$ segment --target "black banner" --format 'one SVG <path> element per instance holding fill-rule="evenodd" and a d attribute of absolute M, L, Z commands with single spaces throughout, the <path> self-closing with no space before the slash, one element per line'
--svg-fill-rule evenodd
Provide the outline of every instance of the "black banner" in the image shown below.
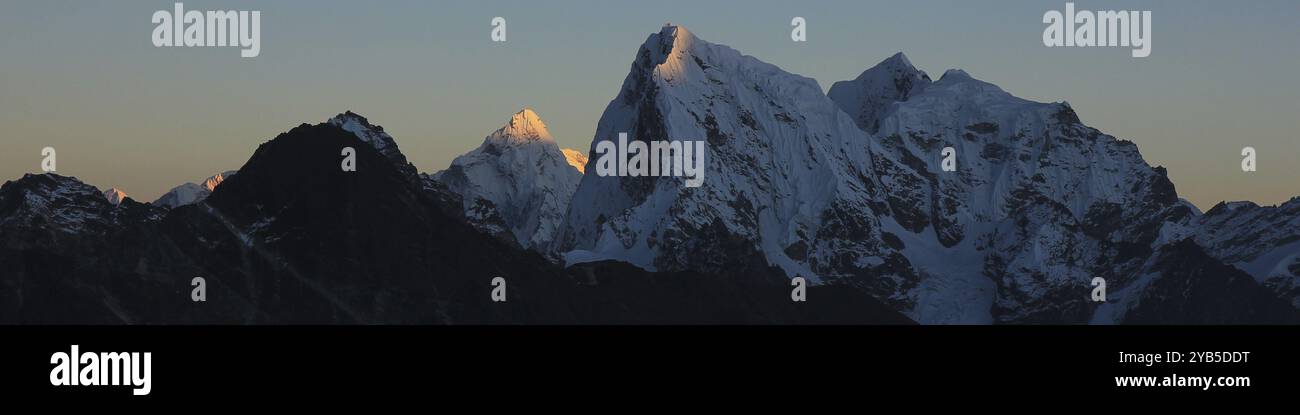
<path fill-rule="evenodd" d="M 1042 326 L 1036 327 L 841 327 L 652 326 L 632 327 L 549 326 L 545 327 L 315 326 L 17 326 L 1 328 L 7 394 L 24 399 L 101 399 L 134 402 L 223 398 L 289 400 L 322 396 L 363 399 L 381 395 L 417 400 L 432 394 L 451 399 L 471 394 L 569 392 L 648 395 L 668 386 L 682 390 L 732 389 L 756 395 L 844 389 L 885 393 L 917 391 L 945 393 L 1033 393 L 1045 396 L 1075 396 L 1079 393 L 1231 396 L 1294 391 L 1299 360 L 1292 347 L 1300 336 L 1291 327 L 1179 327 L 1175 326 L 1101 327 Z M 87 371 L 87 354 L 150 353 L 147 393 L 135 395 L 142 385 L 55 385 L 57 354 L 71 355 L 75 344 L 79 372 Z"/>

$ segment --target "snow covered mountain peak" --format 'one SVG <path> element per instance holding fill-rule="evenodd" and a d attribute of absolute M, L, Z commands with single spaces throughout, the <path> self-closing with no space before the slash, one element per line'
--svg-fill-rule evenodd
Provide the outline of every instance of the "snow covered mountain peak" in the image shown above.
<path fill-rule="evenodd" d="M 860 183 L 870 165 L 867 136 L 827 97 L 815 80 L 787 72 L 724 45 L 705 42 L 679 26 L 669 25 L 648 36 L 636 53 L 621 90 L 604 110 L 590 148 L 624 134 L 637 141 L 703 140 L 706 144 L 705 181 L 698 187 L 688 188 L 680 178 L 584 175 L 554 248 L 571 264 L 606 259 L 621 260 L 649 270 L 716 270 L 736 266 L 719 258 L 743 261 L 745 266 L 781 268 L 788 276 L 831 277 L 828 264 L 853 264 L 864 270 L 883 263 L 875 227 L 864 223 L 861 212 L 869 208 L 864 189 L 875 184 Z M 838 247 L 821 242 L 848 232 L 855 236 Z"/>
<path fill-rule="evenodd" d="M 688 30 L 682 26 L 666 23 L 661 29 L 657 36 L 652 36 L 653 41 L 659 44 L 661 53 L 666 55 L 674 51 L 689 49 L 697 38 Z"/>
<path fill-rule="evenodd" d="M 569 165 L 575 168 L 581 173 L 585 174 L 585 167 L 588 161 L 588 156 L 584 153 L 578 150 L 566 148 L 562 150 Z"/>
<path fill-rule="evenodd" d="M 508 234 L 522 247 L 543 250 L 549 246 L 562 220 L 570 199 L 582 176 L 582 165 L 574 165 L 574 157 L 561 150 L 536 112 L 526 108 L 512 116 L 508 124 L 487 136 L 479 147 L 456 158 L 448 168 L 430 176 L 461 197 L 466 218 L 479 229 L 494 235 Z"/>
<path fill-rule="evenodd" d="M 664 25 L 659 32 L 649 35 L 638 52 L 638 62 L 643 61 L 649 68 L 667 83 L 682 82 L 698 78 L 698 74 L 693 67 L 697 67 L 702 70 L 707 68 L 705 56 L 713 54 L 712 49 L 720 46 L 700 41 L 684 27 L 670 24 Z M 721 47 L 734 53 L 735 51 L 722 45 Z"/>
<path fill-rule="evenodd" d="M 221 173 L 217 174 L 208 178 L 202 183 L 202 187 L 210 192 L 215 190 L 217 186 L 224 182 L 225 179 L 236 174 L 236 171 L 228 171 Z"/>
<path fill-rule="evenodd" d="M 498 144 L 507 144 L 536 141 L 554 142 L 545 124 L 537 114 L 530 108 L 525 108 L 512 116 L 508 123 L 488 136 L 486 140 Z"/>
<path fill-rule="evenodd" d="M 878 121 L 887 113 L 893 103 L 905 101 L 922 92 L 931 84 L 931 79 L 925 72 L 917 69 L 903 53 L 899 52 L 863 72 L 856 79 L 834 83 L 827 94 L 846 112 L 853 116 L 856 124 L 864 130 L 873 133 L 879 129 Z"/>
<path fill-rule="evenodd" d="M 887 65 L 902 68 L 909 68 L 915 70 L 914 66 L 910 60 L 905 54 L 904 52 L 900 51 L 881 62 L 878 66 L 883 65 Z"/>
<path fill-rule="evenodd" d="M 128 197 L 126 193 L 116 188 L 111 188 L 104 191 L 103 193 L 105 197 L 108 202 L 114 205 L 119 205 L 124 200 Z"/>

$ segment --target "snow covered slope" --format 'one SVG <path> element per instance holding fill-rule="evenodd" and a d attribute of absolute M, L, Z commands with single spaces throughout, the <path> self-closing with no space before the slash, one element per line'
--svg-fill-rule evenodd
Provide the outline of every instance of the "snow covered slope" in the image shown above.
<path fill-rule="evenodd" d="M 499 215 L 518 245 L 543 251 L 548 248 L 558 229 L 582 174 L 578 167 L 573 166 L 574 158 L 561 150 L 551 136 L 544 123 L 533 110 L 526 108 L 512 116 L 507 124 L 489 135 L 479 147 L 454 159 L 449 168 L 431 176 L 462 197 L 466 216 L 475 225 L 491 233 L 498 233 L 496 222 L 484 219 Z"/>

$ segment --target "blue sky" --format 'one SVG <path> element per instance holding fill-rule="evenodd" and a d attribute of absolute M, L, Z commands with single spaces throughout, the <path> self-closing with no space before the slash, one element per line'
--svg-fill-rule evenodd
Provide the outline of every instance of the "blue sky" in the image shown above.
<path fill-rule="evenodd" d="M 0 1 L 0 124 L 0 180 L 39 171 L 40 149 L 49 145 L 59 150 L 59 171 L 101 187 L 116 186 L 143 200 L 151 200 L 173 186 L 240 166 L 259 144 L 301 123 L 317 123 L 349 108 L 386 127 L 420 171 L 440 171 L 457 155 L 473 148 L 523 106 L 535 108 L 563 147 L 587 149 L 604 106 L 616 95 L 640 42 L 666 22 L 684 25 L 703 40 L 725 44 L 794 73 L 816 78 L 823 88 L 857 74 L 899 50 L 934 77 L 957 67 L 1026 99 L 1070 102 L 1087 124 L 1138 144 L 1149 163 L 1167 166 L 1180 194 L 1205 209 L 1220 200 L 1251 200 L 1270 205 L 1300 194 L 1300 81 L 1300 1 L 1078 1 L 1078 9 L 1152 10 L 1154 50 L 1149 58 L 1133 59 L 1125 48 L 1045 48 L 1041 42 L 1043 12 L 1064 9 L 1064 1 L 516 1 L 185 1 L 187 9 L 262 10 L 262 56 L 243 60 L 230 48 L 155 48 L 150 41 L 152 12 L 171 8 L 174 1 Z M 1259 172 L 1241 173 L 1239 150 L 1248 145 L 1259 149 Z M 490 21 L 495 15 L 508 19 L 508 42 L 490 43 Z M 808 20 L 808 43 L 790 42 L 790 19 L 798 15 Z"/>

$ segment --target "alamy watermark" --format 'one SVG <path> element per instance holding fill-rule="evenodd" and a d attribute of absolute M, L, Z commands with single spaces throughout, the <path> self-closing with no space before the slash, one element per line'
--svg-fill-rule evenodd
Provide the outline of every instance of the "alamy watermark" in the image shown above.
<path fill-rule="evenodd" d="M 183 3 L 176 2 L 173 11 L 159 10 L 152 15 L 151 22 L 157 25 L 152 33 L 152 42 L 155 47 L 241 47 L 240 55 L 245 58 L 257 57 L 260 53 L 260 31 L 261 11 L 185 11 Z"/>
<path fill-rule="evenodd" d="M 637 140 L 629 142 L 627 133 L 619 133 L 617 143 L 607 140 L 602 140 L 597 143 L 595 150 L 597 157 L 595 168 L 597 174 L 602 177 L 613 176 L 663 176 L 686 177 L 685 186 L 693 188 L 701 185 L 704 179 L 705 147 L 704 141 L 671 141 L 657 140 L 648 142 Z"/>
<path fill-rule="evenodd" d="M 111 353 L 106 352 L 94 353 L 82 353 L 77 345 L 70 345 L 70 352 L 56 352 L 51 355 L 50 362 L 53 366 L 49 376 L 50 384 L 54 386 L 113 386 L 120 385 L 133 387 L 133 395 L 148 395 L 151 391 L 151 352 Z"/>
<path fill-rule="evenodd" d="M 1132 47 L 1131 56 L 1138 59 L 1150 56 L 1152 45 L 1152 20 L 1151 11 L 1101 11 L 1095 12 L 1084 10 L 1076 11 L 1074 3 L 1066 2 L 1065 11 L 1049 10 L 1043 16 L 1043 23 L 1047 24 L 1042 37 L 1045 46 L 1052 47 Z"/>

